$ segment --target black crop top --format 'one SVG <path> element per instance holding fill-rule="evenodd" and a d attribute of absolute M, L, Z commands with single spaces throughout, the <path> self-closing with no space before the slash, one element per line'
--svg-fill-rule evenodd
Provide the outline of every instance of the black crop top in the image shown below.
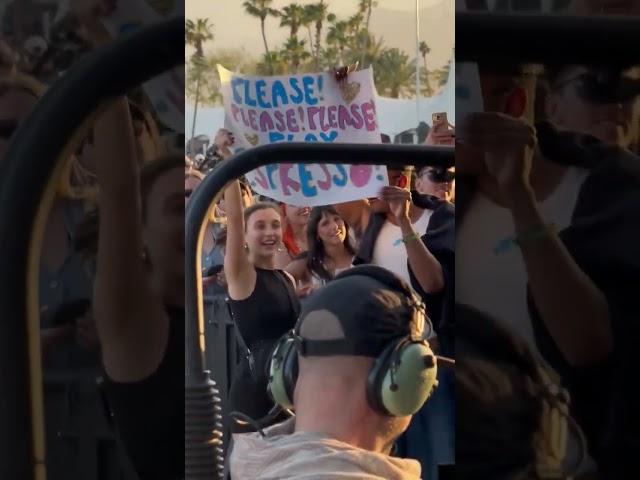
<path fill-rule="evenodd" d="M 184 336 L 185 312 L 183 308 L 167 307 L 170 323 L 168 342 L 163 359 L 155 372 L 141 381 L 123 383 L 110 381 L 105 374 L 105 390 L 115 424 L 128 456 L 141 480 L 175 480 L 184 478 L 184 371 L 185 347 Z"/>
<path fill-rule="evenodd" d="M 277 339 L 293 328 L 300 312 L 300 305 L 292 283 L 281 270 L 267 270 L 256 268 L 257 277 L 254 290 L 249 297 L 243 300 L 236 300 L 230 299 L 230 304 L 234 319 L 246 343 L 249 348 L 260 341 Z"/>

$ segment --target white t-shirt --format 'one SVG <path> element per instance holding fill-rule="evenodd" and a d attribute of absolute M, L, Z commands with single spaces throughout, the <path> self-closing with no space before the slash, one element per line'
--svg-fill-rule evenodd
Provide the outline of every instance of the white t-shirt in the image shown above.
<path fill-rule="evenodd" d="M 488 314 L 522 338 L 537 352 L 527 305 L 527 275 L 523 258 L 519 249 L 516 245 L 500 253 L 495 253 L 493 249 L 505 239 L 513 237 L 515 233 L 511 212 L 479 192 L 473 198 L 461 226 L 457 224 L 456 239 L 456 302 L 472 306 Z M 556 190 L 547 198 L 538 205 L 546 222 L 555 224 L 558 230 L 566 229 L 570 225 L 572 216 L 580 189 L 588 173 L 585 169 L 570 168 Z"/>
<path fill-rule="evenodd" d="M 373 264 L 390 270 L 410 284 L 411 282 L 407 262 L 408 257 L 405 245 L 402 241 L 402 236 L 401 228 L 386 220 L 375 242 L 372 260 Z M 431 216 L 432 210 L 425 209 L 419 219 L 412 224 L 417 234 L 421 237 L 426 232 Z"/>
<path fill-rule="evenodd" d="M 510 211 L 496 204 L 479 191 L 473 199 L 461 225 L 456 225 L 456 302 L 472 306 L 488 314 L 527 342 L 539 359 L 545 363 L 536 345 L 527 304 L 527 275 L 520 249 L 515 245 L 499 254 L 494 253 L 494 248 L 503 240 L 514 236 L 515 229 Z M 546 222 L 555 224 L 558 231 L 569 227 L 581 187 L 588 174 L 585 169 L 571 168 L 566 173 L 558 188 L 546 199 L 538 205 Z M 567 445 L 566 465 L 574 465 L 579 452 L 577 439 L 570 435 Z M 580 473 L 592 471 L 594 463 L 588 458 Z"/>

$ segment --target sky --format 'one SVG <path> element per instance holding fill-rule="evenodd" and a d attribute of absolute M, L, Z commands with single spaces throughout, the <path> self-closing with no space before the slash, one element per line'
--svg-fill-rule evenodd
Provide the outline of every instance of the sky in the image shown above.
<path fill-rule="evenodd" d="M 214 26 L 215 39 L 204 48 L 209 51 L 221 48 L 242 48 L 251 56 L 256 58 L 264 52 L 259 20 L 246 14 L 242 5 L 242 0 L 185 0 L 186 18 L 208 18 Z M 455 40 L 454 19 L 454 2 L 450 0 L 418 0 L 420 11 L 420 40 L 426 41 L 432 50 L 428 57 L 430 68 L 439 68 L 447 64 L 451 57 Z M 415 52 L 415 16 L 416 0 L 378 0 L 378 5 L 373 11 L 370 28 L 374 35 L 383 37 L 385 45 L 402 49 L 413 56 Z M 279 28 L 279 20 L 270 17 L 266 23 L 267 37 L 270 47 L 282 44 L 288 35 L 287 28 Z M 354 13 L 357 9 L 358 0 L 325 0 L 330 10 L 340 18 L 346 18 Z M 274 0 L 272 8 L 280 8 L 294 2 L 302 5 L 317 2 L 317 0 Z M 306 31 L 300 31 L 300 38 L 306 38 Z"/>

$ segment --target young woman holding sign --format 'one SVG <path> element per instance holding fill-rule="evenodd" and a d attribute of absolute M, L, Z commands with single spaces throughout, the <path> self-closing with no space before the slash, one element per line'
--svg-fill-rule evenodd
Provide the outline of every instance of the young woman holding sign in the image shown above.
<path fill-rule="evenodd" d="M 229 397 L 229 410 L 244 414 L 254 420 L 260 420 L 267 416 L 274 406 L 267 394 L 267 366 L 272 349 L 279 338 L 294 327 L 300 308 L 295 289 L 295 280 L 287 273 L 275 268 L 275 257 L 282 240 L 282 228 L 280 212 L 277 205 L 268 203 L 257 203 L 243 210 L 239 181 L 233 181 L 226 189 L 224 195 L 227 220 L 227 244 L 224 263 L 232 314 L 243 342 L 241 346 L 246 353 L 232 382 Z M 229 149 L 234 142 L 233 134 L 222 128 L 214 138 L 218 151 L 225 160 L 233 155 Z M 246 430 L 241 425 L 233 425 L 231 431 L 240 432 Z"/>

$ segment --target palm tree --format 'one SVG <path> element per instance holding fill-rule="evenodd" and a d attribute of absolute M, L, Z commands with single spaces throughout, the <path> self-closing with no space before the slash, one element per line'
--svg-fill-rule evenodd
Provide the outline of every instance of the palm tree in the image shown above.
<path fill-rule="evenodd" d="M 312 55 L 315 56 L 314 46 L 314 42 L 312 30 L 312 26 L 315 24 L 318 12 L 317 11 L 317 4 L 308 4 L 310 5 L 305 5 L 302 17 L 302 25 L 307 29 L 308 35 L 309 49 Z"/>
<path fill-rule="evenodd" d="M 269 57 L 270 53 L 267 42 L 265 31 L 265 21 L 268 16 L 278 16 L 279 12 L 271 7 L 270 6 L 274 0 L 248 0 L 243 3 L 246 13 L 260 19 L 262 36 L 266 55 Z"/>
<path fill-rule="evenodd" d="M 425 41 L 421 41 L 419 44 L 419 50 L 423 59 L 425 75 L 425 84 L 427 95 L 429 97 L 433 95 L 433 90 L 430 83 L 429 78 L 429 73 L 427 61 L 426 57 L 428 53 L 430 53 L 431 49 Z"/>
<path fill-rule="evenodd" d="M 365 28 L 368 32 L 369 28 L 370 20 L 372 9 L 378 5 L 378 2 L 375 0 L 359 0 L 358 7 L 358 13 L 364 18 L 366 18 L 365 23 Z"/>
<path fill-rule="evenodd" d="M 408 55 L 397 48 L 391 48 L 383 51 L 376 63 L 375 74 L 374 78 L 378 92 L 393 98 L 408 97 L 413 93 L 412 89 L 415 72 L 415 68 L 414 61 L 410 61 Z"/>
<path fill-rule="evenodd" d="M 290 34 L 289 39 L 297 39 L 297 33 L 302 23 L 304 15 L 304 8 L 296 3 L 293 3 L 289 5 L 284 7 L 280 12 L 281 21 L 280 24 L 281 27 L 288 26 L 290 27 Z"/>
<path fill-rule="evenodd" d="M 255 70 L 256 74 L 261 75 L 284 75 L 288 73 L 288 67 L 287 63 L 280 52 L 270 52 L 270 55 L 264 54 L 262 60 L 257 63 Z"/>
<path fill-rule="evenodd" d="M 208 19 L 197 19 L 196 22 L 190 20 L 186 20 L 185 25 L 185 42 L 186 44 L 195 48 L 194 56 L 201 58 L 203 57 L 203 46 L 204 42 L 211 40 L 214 38 L 212 31 L 212 25 L 210 25 Z"/>
<path fill-rule="evenodd" d="M 317 20 L 318 15 L 319 11 L 318 8 L 318 4 L 310 4 L 304 6 L 302 15 L 301 24 L 306 28 L 308 33 L 309 47 L 312 55 L 315 57 L 313 38 L 312 34 L 311 27 Z"/>
<path fill-rule="evenodd" d="M 195 127 L 197 116 L 200 86 L 203 70 L 201 67 L 204 58 L 203 47 L 204 42 L 214 39 L 211 29 L 214 28 L 208 23 L 208 19 L 197 19 L 195 23 L 191 20 L 186 20 L 185 25 L 185 44 L 195 47 L 195 52 L 192 58 L 192 64 L 193 72 L 196 76 L 196 83 L 194 109 L 192 125 L 191 137 L 195 136 Z"/>
<path fill-rule="evenodd" d="M 317 7 L 315 27 L 316 30 L 315 35 L 315 52 L 316 68 L 319 69 L 320 63 L 320 55 L 322 35 L 322 30 L 323 24 L 325 20 L 329 20 L 328 6 L 324 4 L 323 0 L 319 0 L 321 1 L 315 6 Z"/>
<path fill-rule="evenodd" d="M 374 7 L 378 6 L 378 1 L 376 0 L 363 0 L 366 2 L 367 10 L 365 25 L 366 30 L 368 31 L 369 29 L 371 14 Z"/>
<path fill-rule="evenodd" d="M 335 21 L 335 15 L 334 20 L 327 34 L 326 40 L 328 45 L 336 47 L 339 53 L 339 57 L 338 59 L 341 64 L 345 63 L 344 53 L 349 41 L 349 24 L 345 21 Z"/>
<path fill-rule="evenodd" d="M 384 43 L 381 37 L 378 38 L 362 30 L 359 35 L 359 43 L 361 46 L 359 51 L 355 50 L 350 51 L 346 56 L 347 65 L 359 61 L 360 68 L 366 68 L 371 65 L 375 64 L 384 50 Z"/>
<path fill-rule="evenodd" d="M 280 53 L 281 58 L 289 64 L 290 68 L 290 73 L 297 73 L 301 63 L 311 56 L 305 47 L 305 40 L 299 40 L 294 37 L 290 37 L 285 44 L 283 49 Z"/>

